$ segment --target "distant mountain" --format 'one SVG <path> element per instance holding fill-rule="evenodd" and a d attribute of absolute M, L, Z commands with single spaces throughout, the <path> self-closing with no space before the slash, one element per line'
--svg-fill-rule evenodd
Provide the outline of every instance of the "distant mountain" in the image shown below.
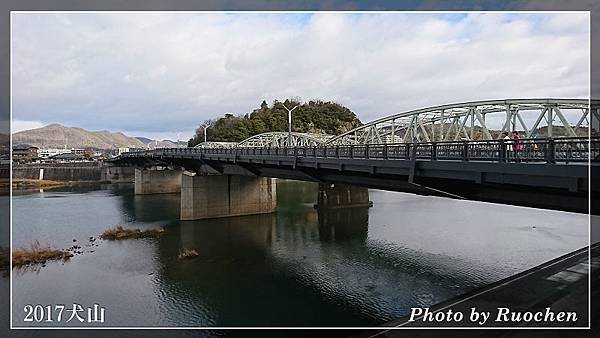
<path fill-rule="evenodd" d="M 154 147 L 154 141 L 147 138 L 140 138 L 151 142 L 146 143 L 139 138 L 127 136 L 120 132 L 98 131 L 88 131 L 81 128 L 73 127 L 66 127 L 59 124 L 52 124 L 44 127 L 30 130 L 21 131 L 13 134 L 13 144 L 26 143 L 42 148 L 62 148 L 66 146 L 68 148 L 85 148 L 90 147 L 104 149 L 108 149 L 121 147 L 140 148 L 146 148 L 149 143 L 153 143 L 149 146 Z M 157 143 L 159 147 L 173 147 L 175 143 L 161 141 Z"/>
<path fill-rule="evenodd" d="M 145 144 L 149 144 L 150 143 L 155 141 L 151 139 L 146 137 L 134 137 L 143 143 Z"/>
<path fill-rule="evenodd" d="M 176 147 L 178 143 L 167 139 L 158 141 L 145 137 L 134 137 L 146 145 L 152 148 L 157 147 Z M 179 141 L 179 146 L 187 146 L 187 142 L 183 141 Z"/>

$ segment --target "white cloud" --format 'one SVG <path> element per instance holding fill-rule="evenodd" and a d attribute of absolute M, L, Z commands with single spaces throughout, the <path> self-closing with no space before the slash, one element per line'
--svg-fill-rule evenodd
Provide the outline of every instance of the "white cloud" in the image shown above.
<path fill-rule="evenodd" d="M 588 39 L 589 21 L 586 13 L 542 14 L 471 14 L 463 17 L 429 14 L 221 14 L 191 13 L 169 14 L 84 14 L 13 14 L 13 115 L 16 119 L 62 123 L 93 129 L 120 130 L 175 137 L 178 131 L 188 138 L 198 123 L 227 112 L 244 113 L 258 106 L 263 99 L 270 101 L 292 96 L 333 100 L 350 107 L 364 122 L 400 111 L 446 103 L 509 97 L 585 97 L 588 93 L 589 50 Z"/>
<path fill-rule="evenodd" d="M 13 133 L 15 133 L 20 131 L 34 129 L 39 128 L 44 126 L 44 123 L 43 123 L 39 121 L 32 121 L 14 120 L 13 118 L 11 126 L 12 132 Z"/>

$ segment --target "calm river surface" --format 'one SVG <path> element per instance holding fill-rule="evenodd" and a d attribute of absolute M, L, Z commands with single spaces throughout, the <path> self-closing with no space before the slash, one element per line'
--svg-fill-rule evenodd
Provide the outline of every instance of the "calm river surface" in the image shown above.
<path fill-rule="evenodd" d="M 588 215 L 372 190 L 369 195 L 375 206 L 319 212 L 313 208 L 317 195 L 317 185 L 290 181 L 278 181 L 278 211 L 273 214 L 198 221 L 179 221 L 179 194 L 133 196 L 133 185 L 68 188 L 18 195 L 13 197 L 13 246 L 28 246 L 35 241 L 64 249 L 76 244 L 81 245 L 85 252 L 64 263 L 54 262 L 38 269 L 13 269 L 13 326 L 24 326 L 24 305 L 80 304 L 86 307 L 97 303 L 106 308 L 106 326 L 375 326 L 407 314 L 411 307 L 426 307 L 518 272 L 587 245 Z M 129 227 L 165 227 L 166 233 L 160 238 L 126 240 L 117 242 L 97 241 L 98 246 L 89 247 L 89 238 L 119 224 Z M 200 257 L 183 261 L 177 260 L 180 248 L 196 249 Z M 58 325 L 54 322 L 34 325 Z"/>

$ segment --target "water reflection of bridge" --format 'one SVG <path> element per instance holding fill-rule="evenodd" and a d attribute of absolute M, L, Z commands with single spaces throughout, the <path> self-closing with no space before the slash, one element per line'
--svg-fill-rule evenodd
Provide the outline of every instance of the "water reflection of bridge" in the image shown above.
<path fill-rule="evenodd" d="M 162 266 L 158 288 L 167 310 L 183 306 L 203 316 L 190 316 L 188 325 L 321 325 L 353 325 L 357 323 L 375 324 L 404 315 L 403 309 L 415 304 L 424 304 L 456 295 L 453 285 L 478 285 L 482 280 L 469 280 L 452 270 L 454 261 L 440 261 L 439 257 L 429 257 L 420 252 L 408 250 L 395 251 L 378 243 L 368 241 L 369 207 L 342 209 L 314 209 L 313 205 L 317 199 L 317 186 L 294 182 L 280 182 L 278 198 L 279 206 L 278 213 L 193 221 L 173 221 L 167 227 L 167 231 L 158 243 L 159 258 Z M 147 196 L 137 196 L 134 203 L 124 205 L 135 219 L 151 222 L 159 221 L 156 202 Z M 179 261 L 177 257 L 180 247 L 198 250 L 200 257 L 188 261 Z M 161 208 L 170 209 L 170 204 L 177 210 L 178 201 L 167 199 Z M 306 323 L 297 322 L 296 318 L 305 318 Z M 300 313 L 289 313 L 293 307 Z M 210 316 L 212 312 L 218 313 L 218 318 Z M 153 208 L 144 206 L 147 200 Z M 328 318 L 321 323 L 318 317 Z M 282 308 L 282 301 L 289 303 Z M 398 290 L 413 290 L 406 293 Z"/>

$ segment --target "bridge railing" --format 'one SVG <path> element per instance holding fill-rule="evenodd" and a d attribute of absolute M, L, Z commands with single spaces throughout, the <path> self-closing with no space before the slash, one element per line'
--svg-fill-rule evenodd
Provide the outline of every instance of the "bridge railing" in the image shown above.
<path fill-rule="evenodd" d="M 131 152 L 124 155 L 125 157 L 155 155 L 213 155 L 291 157 L 377 159 L 388 160 L 446 160 L 508 162 L 541 162 L 552 163 L 587 162 L 590 158 L 592 162 L 600 161 L 600 136 L 590 138 L 562 138 L 550 139 L 542 138 L 514 140 L 510 139 L 492 140 L 432 142 L 414 143 L 323 146 L 270 147 L 206 148 L 160 148 L 155 150 Z"/>

